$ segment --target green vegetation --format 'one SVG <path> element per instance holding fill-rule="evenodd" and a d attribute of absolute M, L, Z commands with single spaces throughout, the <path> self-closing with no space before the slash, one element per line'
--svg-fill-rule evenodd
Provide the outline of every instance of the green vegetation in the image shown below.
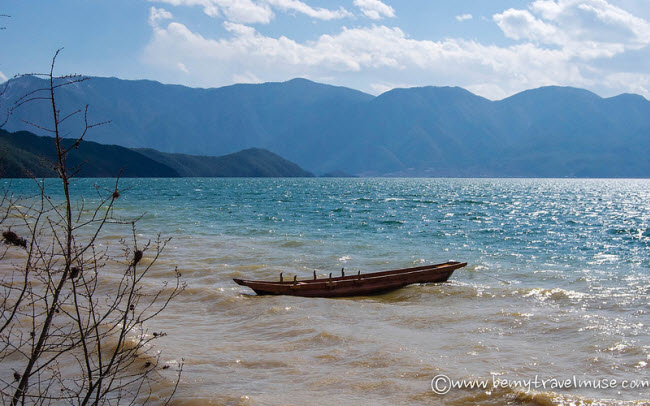
<path fill-rule="evenodd" d="M 63 148 L 71 148 L 66 160 L 71 173 L 78 171 L 77 177 L 114 177 L 122 171 L 122 177 L 302 177 L 310 177 L 314 175 L 294 164 L 266 150 L 255 148 L 220 157 L 197 156 L 165 153 L 149 149 L 134 150 L 114 145 L 105 145 L 88 141 L 82 141 L 75 147 L 75 139 L 62 139 Z M 38 178 L 58 177 L 55 169 L 56 155 L 54 138 L 38 136 L 25 131 L 12 133 L 0 129 L 0 178 L 22 178 L 32 176 Z"/>
<path fill-rule="evenodd" d="M 219 157 L 200 156 L 165 153 L 150 149 L 141 149 L 135 150 L 150 158 L 173 168 L 183 177 L 311 177 L 315 175 L 304 170 L 297 165 L 267 150 L 256 148 L 252 148 L 235 153 Z"/>
<path fill-rule="evenodd" d="M 177 177 L 178 173 L 173 169 L 127 148 L 114 145 L 104 145 L 88 141 L 82 141 L 74 148 L 75 139 L 62 139 L 62 146 L 66 149 L 72 147 L 67 158 L 67 165 L 71 173 L 78 171 L 77 177 L 114 177 L 122 171 L 122 177 Z M 11 133 L 0 129 L 0 176 L 7 178 L 20 178 L 32 176 L 37 178 L 58 177 L 55 168 L 57 159 L 54 138 L 37 136 L 31 133 L 24 131 Z"/>

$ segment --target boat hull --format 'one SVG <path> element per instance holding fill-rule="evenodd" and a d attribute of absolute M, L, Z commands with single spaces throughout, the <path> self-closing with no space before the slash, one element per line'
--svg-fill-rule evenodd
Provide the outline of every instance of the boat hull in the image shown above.
<path fill-rule="evenodd" d="M 286 295 L 306 297 L 343 297 L 373 295 L 392 291 L 411 284 L 446 282 L 455 270 L 468 264 L 454 261 L 447 263 L 373 273 L 298 281 L 275 282 L 234 279 L 234 281 L 240 285 L 249 287 L 259 295 Z"/>

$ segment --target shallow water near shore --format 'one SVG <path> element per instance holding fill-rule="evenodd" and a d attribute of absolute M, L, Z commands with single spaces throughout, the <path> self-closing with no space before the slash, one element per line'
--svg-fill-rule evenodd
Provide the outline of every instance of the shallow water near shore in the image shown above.
<path fill-rule="evenodd" d="M 114 215 L 128 219 L 145 213 L 137 224 L 140 239 L 154 238 L 157 233 L 172 238 L 151 277 L 152 285 L 171 278 L 177 265 L 189 287 L 150 328 L 169 334 L 157 342 L 164 362 L 186 362 L 174 405 L 230 404 L 271 405 L 282 404 L 446 404 L 450 405 L 555 404 L 648 404 L 650 387 L 630 387 L 650 380 L 650 180 L 479 179 L 124 179 Z M 337 299 L 256 296 L 249 289 L 236 285 L 231 278 L 277 279 L 282 271 L 286 277 L 310 278 L 312 273 L 367 272 L 449 261 L 469 262 L 444 284 L 411 286 L 380 296 Z M 436 375 L 455 380 L 490 382 L 487 388 L 451 388 L 448 393 L 436 394 L 430 384 Z M 80 179 L 71 184 L 76 197 L 83 194 L 91 207 L 94 183 L 110 188 L 114 180 Z M 102 242 L 109 243 L 130 232 L 129 228 L 108 226 Z M 13 193 L 29 194 L 34 181 L 12 180 Z M 591 382 L 591 387 L 561 389 L 553 381 Z M 56 183 L 48 183 L 48 192 L 56 196 Z M 609 380 L 607 389 L 592 383 Z M 528 387 L 514 384 L 528 380 Z"/>

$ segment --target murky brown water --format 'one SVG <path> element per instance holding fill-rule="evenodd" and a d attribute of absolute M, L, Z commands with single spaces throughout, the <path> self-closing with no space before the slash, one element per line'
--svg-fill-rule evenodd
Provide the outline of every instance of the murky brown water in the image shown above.
<path fill-rule="evenodd" d="M 174 405 L 303 405 L 307 404 L 450 405 L 649 404 L 650 388 L 623 388 L 624 382 L 648 382 L 650 357 L 650 232 L 650 214 L 647 210 L 650 182 L 628 183 L 545 181 L 428 180 L 262 181 L 208 180 L 183 186 L 191 191 L 184 195 L 176 184 L 157 183 L 155 196 L 126 195 L 124 215 L 144 209 L 148 212 L 139 224 L 144 240 L 158 231 L 174 237 L 147 283 L 154 287 L 172 276 L 177 265 L 189 287 L 149 329 L 169 334 L 155 343 L 163 353 L 162 361 L 173 365 L 184 359 L 184 370 Z M 313 269 L 325 274 L 345 269 L 368 271 L 402 267 L 427 262 L 443 262 L 449 259 L 468 261 L 470 266 L 456 271 L 448 284 L 414 285 L 386 295 L 341 299 L 258 296 L 233 282 L 231 278 L 276 279 L 280 271 L 309 278 Z M 451 388 L 448 393 L 436 394 L 431 386 L 432 379 L 439 376 L 442 392 L 451 381 L 488 382 L 487 388 Z M 564 389 L 556 384 L 568 380 L 593 387 Z M 615 387 L 602 388 L 601 382 L 615 380 Z M 106 241 L 115 241 L 119 234 L 109 234 Z M 160 394 L 170 389 L 161 382 Z M 570 195 L 558 192 L 572 186 Z M 506 381 L 511 387 L 493 387 Z"/>

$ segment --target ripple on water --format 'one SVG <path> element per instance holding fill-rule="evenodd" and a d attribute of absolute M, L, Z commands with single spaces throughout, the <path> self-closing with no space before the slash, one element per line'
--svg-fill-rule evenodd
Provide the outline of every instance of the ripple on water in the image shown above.
<path fill-rule="evenodd" d="M 187 365 L 175 404 L 417 404 L 478 405 L 614 404 L 648 398 L 647 391 L 543 392 L 524 393 L 513 390 L 455 390 L 443 396 L 434 395 L 428 384 L 438 372 L 454 377 L 491 377 L 492 372 L 520 378 L 581 374 L 630 380 L 647 374 L 650 352 L 650 262 L 648 258 L 650 181 L 607 180 L 451 179 L 216 179 L 148 180 L 124 179 L 125 189 L 115 213 L 124 219 L 147 212 L 138 225 L 139 240 L 155 239 L 158 232 L 174 237 L 153 271 L 151 286 L 158 286 L 178 266 L 189 286 L 151 330 L 168 332 L 158 345 L 168 359 L 186 359 Z M 404 267 L 422 260 L 432 264 L 452 259 L 467 261 L 471 265 L 454 273 L 450 283 L 438 285 L 415 285 L 386 295 L 335 300 L 253 296 L 251 290 L 235 285 L 231 277 L 277 280 L 279 272 L 309 278 L 314 268 L 321 276 L 344 268 L 368 270 Z M 122 232 L 111 227 L 102 243 L 116 246 Z M 75 193 L 97 181 L 74 182 Z M 21 255 L 10 251 L 11 260 L 19 260 Z"/>

